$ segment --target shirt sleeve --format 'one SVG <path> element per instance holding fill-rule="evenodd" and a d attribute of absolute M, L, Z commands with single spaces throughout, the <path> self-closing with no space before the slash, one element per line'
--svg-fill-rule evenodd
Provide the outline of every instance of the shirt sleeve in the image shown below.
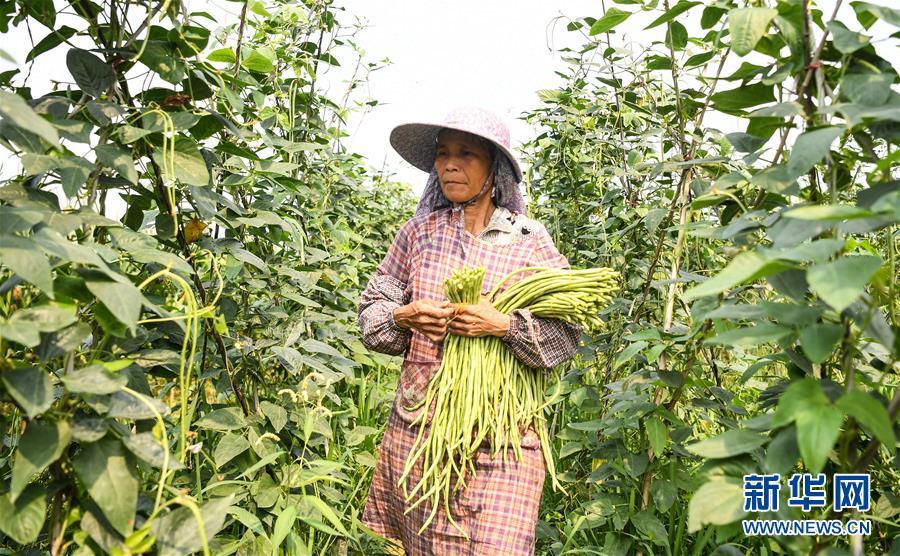
<path fill-rule="evenodd" d="M 510 328 L 502 339 L 517 359 L 524 364 L 531 367 L 549 369 L 569 360 L 577 351 L 582 328 L 559 319 L 534 316 L 529 310 L 524 308 L 511 311 Z M 570 268 L 568 261 L 556 248 L 549 234 L 542 225 L 534 232 L 539 234 L 538 245 L 530 265 L 557 268 Z"/>
<path fill-rule="evenodd" d="M 393 319 L 393 310 L 409 302 L 408 284 L 412 246 L 411 219 L 401 228 L 386 255 L 370 279 L 360 298 L 358 309 L 358 321 L 362 335 L 363 344 L 370 350 L 391 355 L 402 355 L 408 348 L 412 334 L 412 330 L 399 327 Z"/>

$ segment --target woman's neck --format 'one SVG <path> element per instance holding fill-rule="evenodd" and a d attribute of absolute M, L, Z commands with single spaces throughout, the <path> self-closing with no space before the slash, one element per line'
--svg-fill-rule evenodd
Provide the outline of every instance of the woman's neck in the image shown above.
<path fill-rule="evenodd" d="M 470 206 L 464 208 L 465 214 L 465 224 L 466 228 L 472 235 L 477 236 L 488 224 L 493 213 L 496 208 L 489 189 L 482 198 L 476 203 Z"/>

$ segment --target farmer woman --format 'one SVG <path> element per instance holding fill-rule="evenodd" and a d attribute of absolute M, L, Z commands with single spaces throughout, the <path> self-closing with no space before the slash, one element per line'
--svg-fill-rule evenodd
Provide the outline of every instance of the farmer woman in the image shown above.
<path fill-rule="evenodd" d="M 418 532 L 433 509 L 424 504 L 405 514 L 406 502 L 398 484 L 419 426 L 411 424 L 421 410 L 407 410 L 423 399 L 431 376 L 440 368 L 444 335 L 499 336 L 519 361 L 539 370 L 561 364 L 575 353 L 581 329 L 560 320 L 534 317 L 526 308 L 504 315 L 483 298 L 480 304 L 465 306 L 453 320 L 454 306 L 444 297 L 443 282 L 454 270 L 464 267 L 485 267 L 484 295 L 507 273 L 525 266 L 569 268 L 566 258 L 559 253 L 544 226 L 529 217 L 517 185 L 523 174 L 509 147 L 509 129 L 499 117 L 483 109 L 465 108 L 453 111 L 440 123 L 410 123 L 395 127 L 390 136 L 391 145 L 410 164 L 430 174 L 414 217 L 403 225 L 361 297 L 358 311 L 364 342 L 369 349 L 393 355 L 405 354 L 397 392 L 378 455 L 375 471 L 362 521 L 379 535 L 401 541 L 407 555 L 444 554 L 482 556 L 532 554 L 545 466 L 535 430 L 523 431 L 522 460 L 490 458 L 489 447 L 483 445 L 475 459 L 476 476 L 450 500 L 451 516 L 468 535 L 468 539 L 449 522 L 442 506 L 422 535 Z M 422 474 L 421 459 L 408 479 L 410 485 L 417 484 Z"/>

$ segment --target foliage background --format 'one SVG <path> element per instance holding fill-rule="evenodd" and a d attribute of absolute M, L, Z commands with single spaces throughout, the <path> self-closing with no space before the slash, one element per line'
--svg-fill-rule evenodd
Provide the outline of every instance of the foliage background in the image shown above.
<path fill-rule="evenodd" d="M 19 69 L 0 74 L 0 140 L 22 166 L 0 189 L 0 542 L 9 554 L 22 549 L 60 553 L 372 554 L 381 550 L 358 522 L 395 383 L 398 360 L 365 350 L 354 322 L 358 294 L 416 201 L 406 187 L 385 178 L 343 147 L 344 127 L 356 96 L 327 97 L 319 76 L 328 64 L 372 68 L 331 2 L 247 2 L 238 20 L 224 24 L 177 2 L 5 1 L 0 2 L 0 32 L 27 23 L 39 37 L 28 58 L 63 49 L 67 66 L 54 91 L 32 91 Z M 540 104 L 523 117 L 541 133 L 524 148 L 532 207 L 574 265 L 620 267 L 626 277 L 621 295 L 606 313 L 608 333 L 586 340 L 565 378 L 566 398 L 550 410 L 560 472 L 574 496 L 545 491 L 537 544 L 539 553 L 657 554 L 886 553 L 898 550 L 898 334 L 897 259 L 900 186 L 897 177 L 899 103 L 896 69 L 878 56 L 865 32 L 877 19 L 900 28 L 900 11 L 854 0 L 854 26 L 802 1 L 742 2 L 623 2 L 568 25 L 585 46 L 563 51 L 565 85 L 540 92 Z M 741 534 L 743 473 L 866 471 L 873 475 L 872 537 L 748 539 Z M 639 11 L 654 15 L 633 51 L 616 37 L 616 27 Z M 717 113 L 741 120 L 743 131 L 725 135 L 703 123 Z M 725 76 L 726 59 L 764 56 Z M 693 37 L 681 21 L 699 17 L 702 34 Z M 801 516 L 782 503 L 781 518 Z M 831 517 L 827 507 L 806 517 Z"/>

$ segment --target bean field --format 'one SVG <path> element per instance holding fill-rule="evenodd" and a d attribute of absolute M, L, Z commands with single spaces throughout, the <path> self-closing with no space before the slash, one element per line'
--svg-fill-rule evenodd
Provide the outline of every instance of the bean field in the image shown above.
<path fill-rule="evenodd" d="M 416 204 L 416 194 L 346 147 L 350 115 L 368 106 L 353 93 L 377 65 L 355 40 L 351 14 L 329 0 L 252 0 L 231 3 L 240 14 L 227 22 L 181 0 L 0 0 L 0 36 L 26 25 L 32 39 L 25 61 L 0 78 L 0 554 L 331 555 L 395 553 L 360 523 L 402 359 L 370 351 L 362 343 L 356 314 L 360 293 Z M 575 358 L 545 383 L 547 444 L 556 468 L 545 483 L 537 529 L 537 554 L 667 555 L 900 554 L 900 267 L 900 59 L 885 59 L 881 46 L 900 41 L 900 8 L 857 0 L 847 3 L 853 20 L 837 16 L 843 0 L 618 0 L 565 23 L 582 46 L 559 51 L 559 88 L 536 91 L 533 107 L 520 116 L 535 132 L 519 149 L 529 207 L 574 268 L 610 268 L 621 274 L 613 297 L 590 318 Z M 826 475 L 828 501 L 805 509 L 789 504 L 789 484 L 782 482 L 780 508 L 771 512 L 746 510 L 745 476 Z M 869 535 L 747 535 L 742 520 L 870 520 Z M 868 474 L 871 507 L 839 509 L 830 496 L 834 474 Z M 65 57 L 47 89 L 35 87 L 32 64 L 52 55 Z M 344 92 L 322 86 L 322 72 L 334 66 L 357 67 Z M 623 35 L 624 21 L 646 18 L 639 36 Z M 722 121 L 736 122 L 742 131 L 722 133 Z"/>

